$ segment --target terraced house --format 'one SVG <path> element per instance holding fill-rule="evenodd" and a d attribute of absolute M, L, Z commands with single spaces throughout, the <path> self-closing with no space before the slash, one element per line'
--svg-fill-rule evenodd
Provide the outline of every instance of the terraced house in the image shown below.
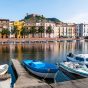
<path fill-rule="evenodd" d="M 50 21 L 49 21 L 44 17 L 39 15 L 33 14 L 29 15 L 28 15 L 24 18 L 25 26 L 26 28 L 30 30 L 31 30 L 33 26 L 35 30 L 36 29 L 35 35 L 33 36 L 38 37 L 40 37 L 40 33 L 39 33 L 38 29 L 42 27 L 42 30 L 40 30 L 42 33 L 42 37 L 50 37 L 48 36 L 52 37 L 52 33 L 49 34 L 48 32 L 47 34 L 47 30 L 50 25 L 52 32 L 53 32 L 54 27 L 56 26 L 54 22 Z M 30 34 L 31 38 L 32 36 L 31 35 L 33 34 Z M 43 29 L 44 29 L 44 30 L 43 31 Z"/>
<path fill-rule="evenodd" d="M 76 37 L 76 24 L 73 23 L 71 24 L 71 23 L 60 23 L 56 25 L 56 27 L 54 28 L 54 31 L 56 31 L 57 33 L 54 32 L 56 36 L 57 35 L 57 37 L 59 37 L 59 38 L 75 38 Z M 57 31 L 56 30 L 57 30 Z"/>
<path fill-rule="evenodd" d="M 0 32 L 0 38 L 5 36 L 6 37 L 8 33 L 9 29 L 9 19 L 0 19 L 0 30 L 1 34 Z M 6 32 L 6 34 L 3 33 Z"/>
<path fill-rule="evenodd" d="M 15 21 L 14 23 L 14 27 L 16 27 L 16 32 L 15 33 L 17 38 L 21 38 L 21 34 L 22 28 L 24 25 L 24 21 Z"/>
<path fill-rule="evenodd" d="M 77 29 L 76 27 L 77 31 L 76 32 L 78 37 L 84 38 L 84 37 L 88 36 L 88 24 L 83 23 L 85 24 L 83 24 L 82 22 L 81 24 L 77 24 Z"/>
<path fill-rule="evenodd" d="M 9 29 L 9 20 L 7 19 L 0 19 L 0 31 L 3 29 Z"/>

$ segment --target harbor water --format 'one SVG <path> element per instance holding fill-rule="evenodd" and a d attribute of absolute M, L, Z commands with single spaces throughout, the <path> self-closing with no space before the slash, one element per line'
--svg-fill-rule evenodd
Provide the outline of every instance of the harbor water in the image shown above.
<path fill-rule="evenodd" d="M 66 61 L 66 55 L 70 52 L 74 53 L 75 54 L 88 53 L 88 42 L 82 41 L 70 41 L 64 42 L 66 41 L 62 41 L 60 42 L 56 42 L 42 43 L 38 43 L 22 44 L 1 44 L 0 47 L 0 65 L 3 64 L 7 64 L 5 63 L 9 64 L 9 72 L 12 76 L 12 83 L 11 81 L 12 85 L 15 81 L 16 80 L 14 76 L 13 69 L 11 67 L 11 60 L 12 58 L 15 59 L 19 60 L 20 62 L 24 59 L 30 59 L 39 60 L 45 62 L 56 64 L 58 64 L 63 61 Z M 59 82 L 71 80 L 73 79 L 74 80 L 79 78 L 81 77 L 77 77 L 72 74 L 71 74 L 67 72 L 64 72 L 61 68 L 59 72 L 58 71 L 55 77 L 54 82 Z"/>

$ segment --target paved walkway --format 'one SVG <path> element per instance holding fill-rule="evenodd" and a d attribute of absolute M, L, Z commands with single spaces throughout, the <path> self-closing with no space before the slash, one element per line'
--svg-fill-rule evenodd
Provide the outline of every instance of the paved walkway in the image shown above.
<path fill-rule="evenodd" d="M 11 78 L 10 78 L 6 80 L 1 81 L 3 80 L 0 81 L 0 88 L 12 88 L 10 87 L 11 83 L 10 85 L 11 81 Z"/>

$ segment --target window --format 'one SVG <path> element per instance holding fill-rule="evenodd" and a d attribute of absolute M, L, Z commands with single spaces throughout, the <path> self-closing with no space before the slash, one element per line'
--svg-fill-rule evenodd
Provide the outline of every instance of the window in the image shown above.
<path fill-rule="evenodd" d="M 84 61 L 84 58 L 78 57 L 74 58 L 79 61 Z"/>

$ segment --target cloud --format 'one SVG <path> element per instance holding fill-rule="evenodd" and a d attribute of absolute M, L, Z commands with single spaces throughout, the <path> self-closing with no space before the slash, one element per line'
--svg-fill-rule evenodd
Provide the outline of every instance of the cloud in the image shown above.
<path fill-rule="evenodd" d="M 65 21 L 65 22 L 69 22 L 73 23 L 71 22 L 76 23 L 88 23 L 88 13 L 79 13 L 81 14 L 77 14 L 73 16 L 66 20 Z"/>

